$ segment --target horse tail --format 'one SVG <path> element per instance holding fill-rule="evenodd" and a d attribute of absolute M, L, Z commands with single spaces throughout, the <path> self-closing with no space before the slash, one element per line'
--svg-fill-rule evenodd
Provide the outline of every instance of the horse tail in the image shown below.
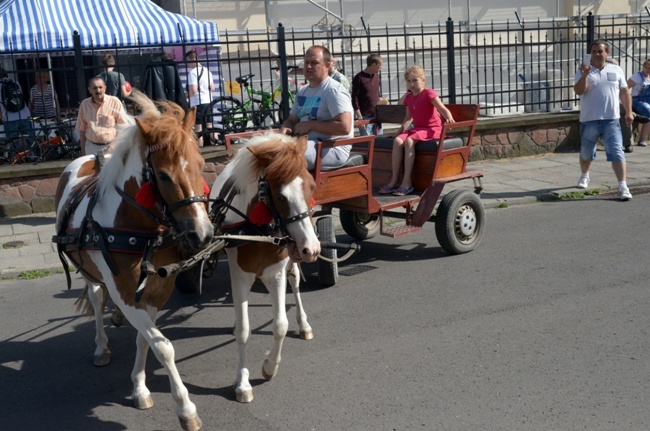
<path fill-rule="evenodd" d="M 88 282 L 79 297 L 74 304 L 76 307 L 76 312 L 84 316 L 94 316 L 94 309 L 89 299 L 88 294 L 89 284 L 88 286 Z M 106 305 L 107 299 L 107 293 L 106 288 L 102 285 L 103 297 L 101 307 L 102 310 L 104 310 Z"/>

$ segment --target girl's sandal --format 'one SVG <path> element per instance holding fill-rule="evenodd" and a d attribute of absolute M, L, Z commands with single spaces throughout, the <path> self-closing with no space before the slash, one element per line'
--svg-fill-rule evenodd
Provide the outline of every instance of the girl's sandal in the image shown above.
<path fill-rule="evenodd" d="M 386 185 L 382 187 L 378 190 L 379 194 L 392 194 L 397 189 L 393 186 Z"/>

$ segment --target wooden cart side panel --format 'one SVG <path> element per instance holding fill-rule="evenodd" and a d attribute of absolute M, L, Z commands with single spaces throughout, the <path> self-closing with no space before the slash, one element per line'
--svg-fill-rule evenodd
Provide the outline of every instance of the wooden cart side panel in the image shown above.
<path fill-rule="evenodd" d="M 357 196 L 366 195 L 369 189 L 371 179 L 369 169 L 366 173 L 361 170 L 356 170 L 351 172 L 325 176 L 321 175 L 316 184 L 316 190 L 314 194 L 314 198 L 318 204 L 335 201 L 357 195 Z"/>

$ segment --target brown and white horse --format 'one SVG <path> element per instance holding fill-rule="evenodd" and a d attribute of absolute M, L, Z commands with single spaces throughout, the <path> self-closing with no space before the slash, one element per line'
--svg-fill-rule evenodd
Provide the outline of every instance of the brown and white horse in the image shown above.
<path fill-rule="evenodd" d="M 95 365 L 101 366 L 109 364 L 110 354 L 102 321 L 107 292 L 137 331 L 137 353 L 132 375 L 134 404 L 138 409 L 146 409 L 153 406 L 151 395 L 145 384 L 145 365 L 149 346 L 169 374 L 172 395 L 177 404 L 176 412 L 185 431 L 201 429 L 201 421 L 176 368 L 173 347 L 155 325 L 157 313 L 169 298 L 173 290 L 175 277 L 160 278 L 140 270 L 143 259 L 152 263 L 155 268 L 182 260 L 180 254 L 202 249 L 212 240 L 214 228 L 207 214 L 206 189 L 202 176 L 204 163 L 192 130 L 197 110 L 193 109 L 186 114 L 179 106 L 167 102 L 160 104 L 161 112 L 154 103 L 140 92 L 131 96 L 142 112 L 136 120 L 120 130 L 111 155 L 100 169 L 94 156 L 81 157 L 72 162 L 62 174 L 56 195 L 57 217 L 57 242 L 60 250 L 80 271 L 87 284 L 79 300 L 81 308 L 94 312 L 96 328 Z"/>
<path fill-rule="evenodd" d="M 281 358 L 281 349 L 288 327 L 285 305 L 286 281 L 288 275 L 295 297 L 300 336 L 305 339 L 312 339 L 312 330 L 307 321 L 300 297 L 298 262 L 313 262 L 320 253 L 320 244 L 316 236 L 310 217 L 313 205 L 312 195 L 315 189 L 315 181 L 307 170 L 304 155 L 307 137 L 295 138 L 279 134 L 272 133 L 252 137 L 217 178 L 211 191 L 211 199 L 216 199 L 211 214 L 220 213 L 223 219 L 223 231 L 233 234 L 259 235 L 263 238 L 275 238 L 279 243 L 259 242 L 245 242 L 234 247 L 230 241 L 227 250 L 236 320 L 235 334 L 239 350 L 239 360 L 235 385 L 236 399 L 241 402 L 253 401 L 253 396 L 246 356 L 246 347 L 250 334 L 248 314 L 248 295 L 255 278 L 259 277 L 269 291 L 272 304 L 274 345 L 262 367 L 262 375 L 268 380 L 276 375 Z"/>

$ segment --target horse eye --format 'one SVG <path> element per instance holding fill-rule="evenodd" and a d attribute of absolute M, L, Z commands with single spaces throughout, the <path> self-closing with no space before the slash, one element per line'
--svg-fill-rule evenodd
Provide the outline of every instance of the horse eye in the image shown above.
<path fill-rule="evenodd" d="M 161 181 L 170 182 L 171 180 L 171 179 L 170 175 L 165 172 L 160 172 L 158 173 L 158 177 Z"/>
<path fill-rule="evenodd" d="M 286 196 L 280 195 L 278 197 L 279 202 L 286 202 L 287 200 Z"/>

